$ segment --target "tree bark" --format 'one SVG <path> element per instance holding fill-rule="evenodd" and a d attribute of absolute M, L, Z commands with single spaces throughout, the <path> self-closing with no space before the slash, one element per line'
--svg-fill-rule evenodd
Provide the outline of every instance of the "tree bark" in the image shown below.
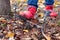
<path fill-rule="evenodd" d="M 10 0 L 0 0 L 0 15 L 9 15 L 9 14 L 11 10 L 10 4 Z"/>

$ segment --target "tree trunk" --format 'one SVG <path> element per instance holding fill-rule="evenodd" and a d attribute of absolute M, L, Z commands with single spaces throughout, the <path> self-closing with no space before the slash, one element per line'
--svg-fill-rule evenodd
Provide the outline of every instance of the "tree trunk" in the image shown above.
<path fill-rule="evenodd" d="M 11 7 L 10 6 L 10 0 L 0 0 L 0 15 L 8 15 L 10 12 Z"/>

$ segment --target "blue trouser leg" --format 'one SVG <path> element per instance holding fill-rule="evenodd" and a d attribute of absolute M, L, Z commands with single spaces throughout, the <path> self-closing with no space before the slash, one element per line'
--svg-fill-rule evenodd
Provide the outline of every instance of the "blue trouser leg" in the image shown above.
<path fill-rule="evenodd" d="M 28 2 L 28 5 L 32 5 L 33 6 L 38 7 L 37 2 L 38 4 L 38 0 L 28 0 L 27 4 Z"/>
<path fill-rule="evenodd" d="M 45 0 L 45 4 L 48 5 L 53 5 L 54 4 L 54 0 Z"/>

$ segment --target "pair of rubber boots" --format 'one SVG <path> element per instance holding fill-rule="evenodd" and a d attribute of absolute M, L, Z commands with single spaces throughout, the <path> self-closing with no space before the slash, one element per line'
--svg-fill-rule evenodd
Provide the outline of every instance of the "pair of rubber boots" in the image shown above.
<path fill-rule="evenodd" d="M 28 11 L 19 12 L 19 16 L 20 15 L 28 19 L 33 19 L 35 14 L 37 10 L 38 9 L 34 6 L 28 5 L 27 10 Z M 52 17 L 57 17 L 57 13 L 53 11 L 53 6 L 51 5 L 47 5 L 46 7 L 45 5 L 45 10 L 47 10 L 51 12 L 51 13 L 47 15 L 50 15 Z"/>

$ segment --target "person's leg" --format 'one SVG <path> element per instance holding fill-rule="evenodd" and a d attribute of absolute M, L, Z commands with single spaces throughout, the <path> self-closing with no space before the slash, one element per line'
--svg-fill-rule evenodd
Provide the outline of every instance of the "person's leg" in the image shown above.
<path fill-rule="evenodd" d="M 45 4 L 46 6 L 45 7 L 46 13 L 49 17 L 49 15 L 52 17 L 56 17 L 57 16 L 56 12 L 53 11 L 54 1 L 55 0 L 45 0 Z"/>
<path fill-rule="evenodd" d="M 26 17 L 28 19 L 29 19 L 33 18 L 37 10 L 38 4 L 37 6 L 38 0 L 28 0 L 27 3 L 28 4 L 27 11 L 25 11 L 22 13 L 20 14 Z"/>

